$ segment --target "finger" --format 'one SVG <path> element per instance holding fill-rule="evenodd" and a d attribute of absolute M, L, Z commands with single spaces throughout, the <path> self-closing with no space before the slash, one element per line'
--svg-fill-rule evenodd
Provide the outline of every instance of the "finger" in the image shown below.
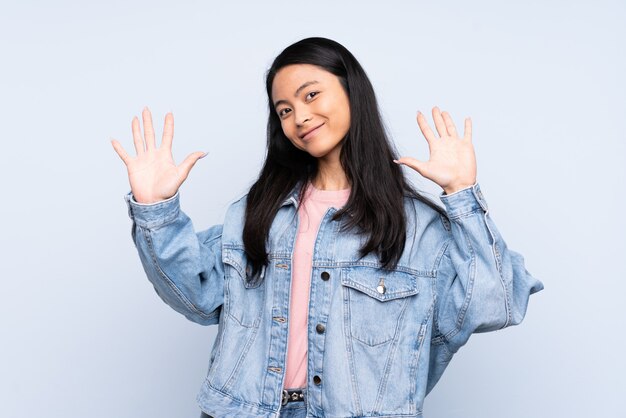
<path fill-rule="evenodd" d="M 135 149 L 138 156 L 144 153 L 144 144 L 143 139 L 141 135 L 140 126 L 138 118 L 135 116 L 132 121 L 131 125 Z"/>
<path fill-rule="evenodd" d="M 118 155 L 127 166 L 130 161 L 130 157 L 123 148 L 121 144 L 116 140 L 111 138 L 111 142 L 114 149 Z"/>
<path fill-rule="evenodd" d="M 430 142 L 436 140 L 436 137 L 434 133 L 431 129 L 423 114 L 422 113 L 418 111 L 417 117 L 417 121 L 420 129 L 430 146 Z"/>
<path fill-rule="evenodd" d="M 156 148 L 155 141 L 154 129 L 153 129 L 151 112 L 149 110 L 147 106 L 143 108 L 142 114 L 143 122 L 145 139 L 146 143 L 146 151 Z"/>
<path fill-rule="evenodd" d="M 411 157 L 402 157 L 393 161 L 397 163 L 398 164 L 403 164 L 408 166 L 412 168 L 424 176 L 424 172 L 428 163 L 426 162 L 421 161 Z"/>
<path fill-rule="evenodd" d="M 465 120 L 464 133 L 464 139 L 470 141 L 471 143 L 472 137 L 472 123 L 470 117 L 467 117 Z"/>
<path fill-rule="evenodd" d="M 457 137 L 457 133 L 456 128 L 452 119 L 450 115 L 447 111 L 443 111 L 442 114 L 443 120 L 444 120 L 448 135 L 456 138 Z"/>
<path fill-rule="evenodd" d="M 185 159 L 179 166 L 183 173 L 183 177 L 182 180 L 184 181 L 187 177 L 192 168 L 199 159 L 207 154 L 203 152 L 194 152 L 185 158 Z"/>
<path fill-rule="evenodd" d="M 432 111 L 433 119 L 438 133 L 440 137 L 447 136 L 447 131 L 444 120 L 443 120 L 440 109 L 436 106 L 435 106 Z"/>
<path fill-rule="evenodd" d="M 174 129 L 173 114 L 170 112 L 168 112 L 165 117 L 165 123 L 164 127 L 162 140 L 161 147 L 165 147 L 171 150 L 173 138 Z"/>

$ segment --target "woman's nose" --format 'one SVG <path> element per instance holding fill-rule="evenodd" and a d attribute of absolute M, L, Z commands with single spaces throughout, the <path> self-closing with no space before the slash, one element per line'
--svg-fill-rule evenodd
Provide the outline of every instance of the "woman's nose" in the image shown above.
<path fill-rule="evenodd" d="M 300 112 L 296 114 L 296 123 L 298 126 L 302 126 L 305 123 L 311 119 L 309 112 L 301 111 Z"/>

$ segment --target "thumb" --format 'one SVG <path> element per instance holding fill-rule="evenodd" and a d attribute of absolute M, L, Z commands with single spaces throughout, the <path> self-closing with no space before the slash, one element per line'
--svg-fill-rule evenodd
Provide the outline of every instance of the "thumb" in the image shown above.
<path fill-rule="evenodd" d="M 198 151 L 200 152 L 195 152 L 186 157 L 185 159 L 179 166 L 183 173 L 183 180 L 186 179 L 189 173 L 197 161 L 202 158 L 209 154 L 204 152 Z"/>
<path fill-rule="evenodd" d="M 406 165 L 410 167 L 422 175 L 423 175 L 427 168 L 427 162 L 424 162 L 411 157 L 403 157 L 396 160 L 393 160 L 395 163 L 401 165 L 401 164 Z"/>

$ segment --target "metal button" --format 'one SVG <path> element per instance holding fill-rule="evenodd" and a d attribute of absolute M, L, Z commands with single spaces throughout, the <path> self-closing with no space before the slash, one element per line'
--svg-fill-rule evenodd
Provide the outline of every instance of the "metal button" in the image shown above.
<path fill-rule="evenodd" d="M 316 385 L 320 385 L 321 383 L 321 377 L 317 375 L 316 374 L 313 378 L 313 380 Z"/>
<path fill-rule="evenodd" d="M 321 273 L 321 278 L 326 281 L 327 280 L 330 278 L 330 274 L 327 272 L 325 271 Z"/>
<path fill-rule="evenodd" d="M 324 333 L 325 329 L 325 326 L 322 324 L 320 323 L 316 325 L 316 331 L 320 334 Z"/>
<path fill-rule="evenodd" d="M 384 279 L 385 278 L 381 277 L 379 283 L 377 287 L 377 291 L 381 294 L 383 294 L 386 292 L 386 288 L 384 284 Z"/>

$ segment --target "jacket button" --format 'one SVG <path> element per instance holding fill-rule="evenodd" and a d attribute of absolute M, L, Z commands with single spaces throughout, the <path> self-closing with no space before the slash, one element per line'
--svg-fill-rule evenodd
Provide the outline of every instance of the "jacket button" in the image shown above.
<path fill-rule="evenodd" d="M 324 333 L 325 329 L 325 326 L 322 324 L 320 323 L 316 325 L 316 331 L 320 334 Z"/>
<path fill-rule="evenodd" d="M 325 271 L 321 273 L 321 278 L 326 281 L 327 280 L 330 278 L 330 274 L 327 272 Z"/>
<path fill-rule="evenodd" d="M 313 380 L 316 385 L 320 385 L 321 383 L 321 378 L 317 375 L 316 374 L 313 378 Z"/>

